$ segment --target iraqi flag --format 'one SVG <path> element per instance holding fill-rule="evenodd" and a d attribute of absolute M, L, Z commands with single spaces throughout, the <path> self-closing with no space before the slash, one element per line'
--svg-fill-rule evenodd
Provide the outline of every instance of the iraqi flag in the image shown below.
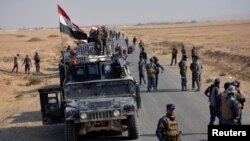
<path fill-rule="evenodd" d="M 69 35 L 73 38 L 83 40 L 83 39 L 87 39 L 87 34 L 83 31 L 75 24 L 71 22 L 71 20 L 64 10 L 58 5 L 58 11 L 60 23 L 60 32 L 62 32 Z"/>

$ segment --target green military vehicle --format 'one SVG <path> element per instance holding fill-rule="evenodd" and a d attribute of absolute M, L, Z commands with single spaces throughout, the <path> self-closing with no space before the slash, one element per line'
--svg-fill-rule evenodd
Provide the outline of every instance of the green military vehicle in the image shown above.
<path fill-rule="evenodd" d="M 39 89 L 41 107 L 42 119 L 44 125 L 64 123 L 64 132 L 66 141 L 76 141 L 79 135 L 85 135 L 90 132 L 95 131 L 115 131 L 122 132 L 127 131 L 129 139 L 135 139 L 139 138 L 139 131 L 138 112 L 141 106 L 141 102 L 139 86 L 131 74 L 125 60 L 119 57 L 112 57 L 105 55 L 95 55 L 95 50 L 93 44 L 89 43 L 81 44 L 69 51 L 62 52 L 62 53 L 64 59 L 66 76 L 63 78 L 59 78 L 64 80 L 63 86 L 52 86 Z"/>

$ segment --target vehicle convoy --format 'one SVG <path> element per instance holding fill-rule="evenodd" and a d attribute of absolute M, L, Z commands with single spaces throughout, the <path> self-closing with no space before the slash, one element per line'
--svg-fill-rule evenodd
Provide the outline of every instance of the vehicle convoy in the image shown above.
<path fill-rule="evenodd" d="M 96 55 L 96 52 L 94 43 L 86 43 L 82 44 L 79 44 L 74 48 L 69 51 L 63 51 L 62 55 L 65 65 L 65 75 L 63 86 L 49 86 L 39 89 L 41 107 L 42 121 L 44 125 L 63 123 L 66 125 L 64 127 L 65 141 L 76 141 L 79 135 L 84 135 L 93 131 L 100 131 L 104 130 L 109 131 L 115 131 L 122 132 L 127 131 L 129 139 L 135 139 L 139 138 L 138 111 L 141 107 L 141 103 L 139 86 L 131 74 L 128 66 L 123 58 L 109 56 L 104 53 Z"/>

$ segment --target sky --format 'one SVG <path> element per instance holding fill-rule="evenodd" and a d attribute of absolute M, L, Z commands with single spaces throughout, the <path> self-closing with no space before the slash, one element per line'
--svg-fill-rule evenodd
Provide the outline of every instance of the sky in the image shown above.
<path fill-rule="evenodd" d="M 250 17 L 250 0 L 0 0 L 0 28 L 23 28 L 46 27 L 59 27 L 59 18 L 57 10 L 57 3 L 61 6 L 71 19 L 75 23 L 80 26 L 87 26 L 95 24 L 98 25 L 132 24 L 155 22 L 177 22 L 181 21 L 204 20 L 218 17 L 217 18 L 229 16 L 246 16 Z"/>

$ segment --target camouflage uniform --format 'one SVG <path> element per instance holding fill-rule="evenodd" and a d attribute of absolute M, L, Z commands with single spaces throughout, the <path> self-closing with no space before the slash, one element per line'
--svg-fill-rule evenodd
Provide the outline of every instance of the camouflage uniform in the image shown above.
<path fill-rule="evenodd" d="M 175 116 L 168 111 L 170 111 L 175 109 L 175 105 L 173 104 L 167 104 L 167 112 L 166 116 L 163 116 L 163 117 L 159 119 L 156 131 L 156 135 L 159 141 L 179 141 L 180 139 L 180 132 L 178 128 L 178 124 L 176 120 L 175 121 Z"/>
<path fill-rule="evenodd" d="M 187 89 L 187 80 L 186 76 L 187 66 L 186 62 L 187 64 L 186 60 L 187 58 L 185 55 L 179 63 L 180 73 L 181 77 L 181 81 L 182 91 L 186 91 Z"/>
<path fill-rule="evenodd" d="M 210 106 L 209 104 L 210 114 L 210 120 L 209 125 L 213 125 L 216 117 L 219 119 L 219 124 L 221 124 L 221 117 L 218 105 L 218 99 L 220 95 L 219 89 L 220 81 L 218 78 L 216 80 L 215 78 L 214 84 L 213 84 L 206 89 L 204 94 L 209 98 Z"/>
<path fill-rule="evenodd" d="M 138 63 L 139 77 L 139 84 L 141 85 L 143 79 L 145 85 L 146 83 L 144 73 L 145 63 L 142 56 L 140 56 L 140 61 Z"/>
<path fill-rule="evenodd" d="M 196 90 L 200 91 L 201 82 L 201 78 L 202 68 L 203 68 L 202 64 L 200 60 L 198 60 L 198 57 L 195 57 L 194 61 L 191 63 L 190 68 L 192 72 L 192 87 L 194 90 L 195 86 L 195 84 L 196 82 L 198 89 Z"/>
<path fill-rule="evenodd" d="M 35 64 L 36 68 L 36 72 L 40 72 L 40 57 L 36 51 L 36 53 L 34 57 Z"/>
<path fill-rule="evenodd" d="M 30 68 L 32 65 L 30 58 L 29 59 L 28 55 L 26 55 L 26 59 L 25 57 L 23 64 L 25 65 L 25 75 L 27 72 L 29 76 L 30 73 Z"/>
<path fill-rule="evenodd" d="M 175 66 L 177 63 L 177 57 L 178 51 L 175 46 L 174 46 L 172 50 L 172 56 L 171 65 L 173 65 L 173 61 L 175 60 Z"/>
<path fill-rule="evenodd" d="M 155 65 L 153 61 L 153 58 L 151 58 L 150 61 L 146 66 L 148 79 L 148 87 L 147 91 L 151 91 L 152 86 L 154 89 L 155 90 L 156 90 L 155 83 L 155 75 L 157 67 Z"/>
<path fill-rule="evenodd" d="M 14 65 L 12 71 L 13 73 L 16 68 L 16 73 L 18 73 L 18 60 L 19 54 L 17 54 L 14 58 Z"/>
<path fill-rule="evenodd" d="M 222 117 L 222 125 L 238 125 L 238 121 L 237 120 L 239 117 L 239 111 L 238 102 L 235 98 L 235 92 L 236 94 L 235 86 L 231 85 L 230 85 L 228 89 L 220 96 L 220 99 L 218 99 L 220 106 L 221 113 Z"/>

